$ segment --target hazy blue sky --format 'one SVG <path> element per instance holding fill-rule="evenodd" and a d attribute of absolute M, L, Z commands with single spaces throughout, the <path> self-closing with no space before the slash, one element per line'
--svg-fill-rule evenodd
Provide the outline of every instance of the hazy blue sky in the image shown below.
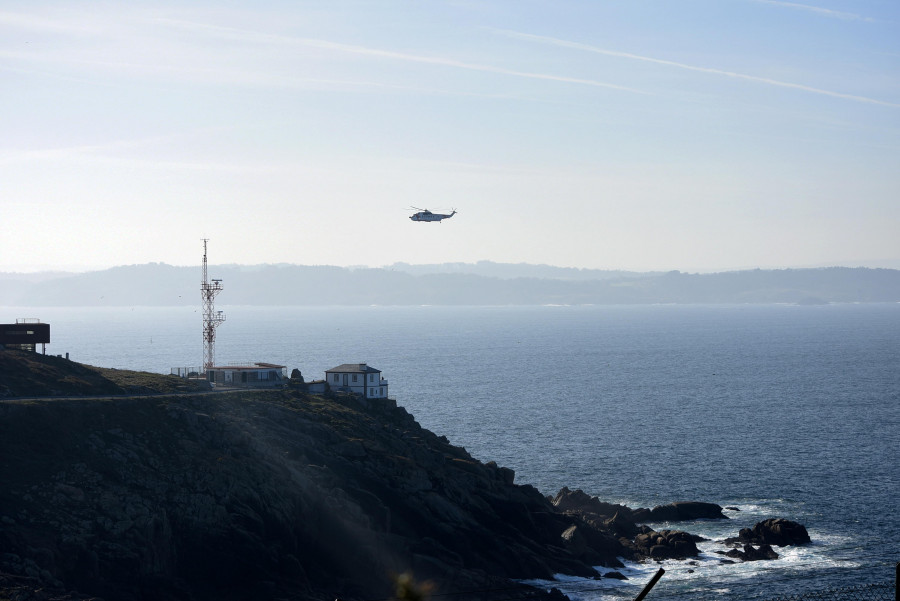
<path fill-rule="evenodd" d="M 203 238 L 209 238 L 210 262 L 368 265 L 494 260 L 609 269 L 705 271 L 834 265 L 900 266 L 900 3 L 896 0 L 521 0 L 62 2 L 0 2 L 0 271 L 102 267 L 139 263 L 200 264 Z M 407 206 L 460 212 L 442 223 L 411 223 Z"/>

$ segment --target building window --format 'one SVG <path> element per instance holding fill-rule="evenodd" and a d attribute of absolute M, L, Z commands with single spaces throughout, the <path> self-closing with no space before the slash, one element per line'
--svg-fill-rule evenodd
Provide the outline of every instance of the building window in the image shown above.
<path fill-rule="evenodd" d="M 357 374 L 353 374 L 352 376 L 352 380 L 353 382 L 357 382 Z"/>
<path fill-rule="evenodd" d="M 369 374 L 369 382 L 374 382 L 374 374 Z"/>
<path fill-rule="evenodd" d="M 339 382 L 339 375 L 337 374 L 333 374 L 333 381 L 335 382 Z"/>

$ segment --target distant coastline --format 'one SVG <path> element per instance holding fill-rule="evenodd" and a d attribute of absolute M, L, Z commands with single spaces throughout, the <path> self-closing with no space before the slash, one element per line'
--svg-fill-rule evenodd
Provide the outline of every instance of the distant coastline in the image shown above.
<path fill-rule="evenodd" d="M 223 280 L 222 304 L 267 306 L 288 305 L 312 306 L 425 305 L 680 304 L 741 304 L 782 303 L 812 305 L 834 303 L 900 302 L 900 270 L 840 267 L 808 269 L 750 270 L 704 274 L 589 270 L 536 265 L 483 262 L 471 264 L 410 265 L 401 263 L 382 268 L 354 268 L 281 264 L 209 266 L 211 276 Z M 83 273 L 56 272 L 40 274 L 0 273 L 0 306 L 178 306 L 199 304 L 199 267 L 179 267 L 152 262 Z"/>

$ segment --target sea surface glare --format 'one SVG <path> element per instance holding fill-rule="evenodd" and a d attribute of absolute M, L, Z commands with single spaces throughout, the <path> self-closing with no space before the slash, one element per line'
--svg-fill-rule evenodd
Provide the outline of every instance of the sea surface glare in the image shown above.
<path fill-rule="evenodd" d="M 836 305 L 441 307 L 269 307 L 221 306 L 228 318 L 217 330 L 217 364 L 264 361 L 301 369 L 305 380 L 323 379 L 325 370 L 343 363 L 365 362 L 383 372 L 391 394 L 426 427 L 483 460 L 514 468 L 518 484 L 531 484 L 549 496 L 565 486 L 636 508 L 692 499 L 726 506 L 731 520 L 678 523 L 670 527 L 706 536 L 699 560 L 663 562 L 666 573 L 648 599 L 762 599 L 808 591 L 892 581 L 900 552 L 900 512 L 900 304 Z M 199 307 L 20 308 L 4 308 L 9 317 L 37 317 L 52 325 L 48 354 L 69 354 L 73 360 L 94 365 L 169 373 L 171 367 L 198 367 L 202 360 L 202 319 Z M 808 547 L 777 549 L 779 560 L 728 564 L 714 551 L 726 548 L 716 542 L 771 516 L 804 523 L 814 543 Z M 569 579 L 552 583 L 578 600 L 632 599 L 660 566 L 647 564 L 625 568 L 629 581 Z"/>

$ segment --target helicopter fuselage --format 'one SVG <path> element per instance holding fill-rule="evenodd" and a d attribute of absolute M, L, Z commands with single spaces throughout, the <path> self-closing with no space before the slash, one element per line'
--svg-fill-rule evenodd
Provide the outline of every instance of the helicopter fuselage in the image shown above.
<path fill-rule="evenodd" d="M 455 210 L 449 214 L 434 213 L 428 210 L 424 210 L 416 213 L 409 217 L 412 221 L 433 222 L 439 222 L 443 219 L 447 219 L 456 214 Z"/>

